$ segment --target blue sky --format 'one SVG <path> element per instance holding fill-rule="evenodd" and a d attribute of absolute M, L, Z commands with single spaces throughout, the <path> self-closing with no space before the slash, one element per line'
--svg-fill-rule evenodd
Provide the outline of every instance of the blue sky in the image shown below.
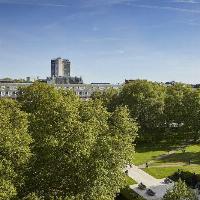
<path fill-rule="evenodd" d="M 173 80 L 191 83 L 196 83 L 200 82 L 200 0 L 0 0 L 0 78 L 5 77 L 14 77 L 39 76 L 42 78 L 50 75 L 50 59 L 60 56 L 71 60 L 72 64 L 72 75 L 82 76 L 84 81 L 88 83 L 93 82 L 103 82 L 120 83 L 127 79 L 134 79 L 138 78 L 159 81 L 168 81 Z"/>

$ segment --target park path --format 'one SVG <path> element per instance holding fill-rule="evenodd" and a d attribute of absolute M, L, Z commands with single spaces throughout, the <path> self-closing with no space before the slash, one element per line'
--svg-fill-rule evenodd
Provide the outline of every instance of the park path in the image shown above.
<path fill-rule="evenodd" d="M 174 184 L 172 183 L 168 184 L 164 184 L 163 179 L 157 179 L 153 177 L 147 173 L 140 169 L 136 166 L 132 165 L 132 167 L 128 167 L 124 170 L 128 170 L 128 174 L 127 175 L 138 183 L 129 187 L 134 190 L 134 191 L 145 199 L 148 200 L 161 200 L 167 190 L 172 188 Z M 155 196 L 149 196 L 146 192 L 146 190 L 141 190 L 138 188 L 138 184 L 142 182 L 145 186 L 146 185 L 148 189 L 152 189 L 156 194 Z"/>
<path fill-rule="evenodd" d="M 164 179 L 157 179 L 150 175 L 141 169 L 147 168 L 146 167 L 146 163 L 145 163 L 138 166 L 133 165 L 130 167 L 131 166 L 127 166 L 126 170 L 128 171 L 127 175 L 131 178 L 137 182 L 138 183 L 129 187 L 135 192 L 142 197 L 147 200 L 162 200 L 162 199 L 164 195 L 167 191 L 172 189 L 174 185 L 174 183 L 165 184 L 164 181 Z M 157 168 L 164 167 L 168 167 L 181 166 L 188 165 L 188 164 L 181 162 L 177 163 L 160 163 L 162 164 L 157 163 L 151 167 L 159 167 Z M 153 160 L 148 161 L 148 165 L 150 168 L 152 164 L 157 161 L 161 159 L 166 158 L 172 154 L 176 153 L 177 151 L 176 149 L 165 154 L 163 154 L 157 157 Z M 156 193 L 156 195 L 154 196 L 150 196 L 147 194 L 147 190 L 142 190 L 138 188 L 138 184 L 139 184 L 142 183 L 145 185 L 146 185 L 147 189 L 150 189 Z M 200 200 L 200 195 L 198 195 L 198 199 Z M 192 166 L 195 164 L 191 164 Z"/>
<path fill-rule="evenodd" d="M 124 169 L 128 171 L 127 175 L 138 183 L 138 184 L 132 185 L 130 187 L 132 190 L 142 197 L 147 200 L 162 200 L 163 197 L 167 191 L 172 189 L 174 185 L 174 183 L 165 184 L 164 181 L 164 179 L 157 179 L 145 172 L 141 169 L 138 167 L 134 165 L 131 165 L 131 167 L 129 166 L 128 165 L 126 169 Z M 142 190 L 137 187 L 139 186 L 137 185 L 142 182 L 145 186 L 146 184 L 147 189 L 149 189 L 153 190 L 156 194 L 155 196 L 150 196 L 147 194 L 147 190 Z M 200 195 L 198 195 L 198 199 L 200 200 Z"/>
<path fill-rule="evenodd" d="M 159 180 L 150 175 L 137 167 L 137 166 L 132 165 L 132 167 L 127 167 L 128 172 L 128 176 L 130 177 L 138 183 L 142 183 L 141 182 L 147 186 L 155 185 L 158 184 Z"/>

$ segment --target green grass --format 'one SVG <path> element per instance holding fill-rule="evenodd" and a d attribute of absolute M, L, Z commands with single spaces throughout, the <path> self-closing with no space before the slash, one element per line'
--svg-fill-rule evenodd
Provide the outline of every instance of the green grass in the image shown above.
<path fill-rule="evenodd" d="M 190 145 L 185 148 L 185 153 L 181 150 L 177 150 L 172 154 L 167 155 L 168 151 L 163 148 L 161 150 L 157 149 L 154 150 L 150 147 L 141 147 L 137 150 L 136 148 L 135 158 L 133 162 L 134 164 L 139 165 L 154 160 L 152 161 L 154 162 L 150 163 L 149 168 L 143 170 L 145 171 L 156 178 L 160 178 L 158 179 L 164 178 L 171 175 L 179 169 L 185 171 L 193 172 L 198 173 L 200 174 L 200 144 L 198 145 L 194 144 L 196 145 Z M 159 157 L 164 154 L 168 156 L 161 158 L 159 158 Z M 191 161 L 191 165 L 188 165 L 189 161 Z M 177 147 L 174 148 L 177 149 Z"/>
<path fill-rule="evenodd" d="M 126 176 L 126 182 L 127 186 L 133 185 L 138 183 L 137 182 L 128 176 Z"/>
<path fill-rule="evenodd" d="M 155 159 L 157 157 L 167 153 L 167 151 L 162 151 L 157 150 L 153 151 L 139 152 L 136 152 L 134 156 L 133 163 L 136 165 L 140 165 Z"/>
<path fill-rule="evenodd" d="M 154 167 L 146 169 L 143 170 L 148 173 L 154 177 L 160 179 L 170 176 L 174 173 L 177 172 L 178 169 L 185 171 L 188 171 L 194 173 L 194 172 L 198 174 L 200 174 L 200 166 L 191 166 L 187 165 L 189 166 L 185 166 L 169 167 Z"/>
<path fill-rule="evenodd" d="M 188 152 L 199 153 L 200 151 L 200 145 L 191 145 L 185 148 L 186 152 Z"/>
<path fill-rule="evenodd" d="M 185 152 L 181 151 L 180 150 L 175 152 L 176 153 L 171 154 L 166 157 L 159 159 L 155 160 L 155 163 L 153 164 L 159 165 L 157 164 L 176 163 L 182 163 L 182 165 L 188 164 L 190 160 L 192 163 L 193 164 L 200 164 L 200 145 L 191 145 L 185 148 Z"/>
<path fill-rule="evenodd" d="M 145 164 L 146 162 L 153 161 L 150 165 L 150 167 L 143 170 L 145 171 L 156 178 L 161 179 L 172 175 L 180 169 L 180 170 L 184 171 L 188 171 L 194 173 L 200 174 L 200 145 L 190 145 L 185 148 L 185 152 L 182 151 L 177 149 L 177 146 L 174 146 L 174 153 L 168 155 L 168 151 L 169 147 L 165 145 L 166 146 L 159 146 L 159 144 L 152 147 L 152 146 L 143 145 L 143 146 L 136 147 L 136 153 L 135 153 L 133 162 L 136 166 L 137 165 Z M 127 187 L 121 191 L 124 197 L 129 200 L 135 200 L 137 199 L 131 190 Z M 127 179 L 127 186 L 130 185 L 136 184 L 136 182 L 130 178 L 128 176 Z M 188 164 L 189 159 L 191 161 L 192 165 L 188 165 Z M 166 155 L 168 156 L 166 156 L 162 158 L 158 158 L 162 155 Z M 168 165 L 176 165 L 174 166 L 166 166 Z"/>

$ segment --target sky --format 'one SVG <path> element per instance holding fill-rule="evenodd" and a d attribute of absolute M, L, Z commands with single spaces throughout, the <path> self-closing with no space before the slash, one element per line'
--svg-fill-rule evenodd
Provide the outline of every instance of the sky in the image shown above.
<path fill-rule="evenodd" d="M 162 82 L 171 81 L 176 81 L 190 83 L 200 83 L 200 0 L 0 0 L 0 77 L 24 78 L 27 76 L 44 78 L 50 75 L 50 60 L 53 58 L 62 57 L 71 60 L 71 66 L 72 76 L 82 76 L 85 83 L 98 82 L 123 83 L 125 79 L 145 79 Z"/>

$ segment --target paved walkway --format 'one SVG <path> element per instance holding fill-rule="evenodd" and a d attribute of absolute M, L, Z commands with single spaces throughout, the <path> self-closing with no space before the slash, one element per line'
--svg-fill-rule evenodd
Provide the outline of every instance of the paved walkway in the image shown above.
<path fill-rule="evenodd" d="M 128 176 L 135 180 L 137 183 L 141 183 L 141 182 L 147 186 L 156 185 L 158 184 L 159 180 L 148 174 L 142 170 L 140 169 L 136 166 L 132 165 L 132 167 L 127 167 L 128 172 Z"/>
<path fill-rule="evenodd" d="M 157 179 L 153 177 L 147 173 L 140 169 L 136 166 L 132 165 L 132 167 L 128 167 L 124 170 L 128 170 L 128 176 L 130 177 L 138 183 L 129 187 L 134 190 L 134 191 L 145 199 L 148 200 L 162 200 L 162 199 L 164 195 L 167 191 L 168 190 L 172 189 L 174 185 L 174 183 L 165 184 L 164 181 L 164 179 Z M 156 194 L 155 196 L 150 196 L 145 192 L 148 190 L 142 190 L 138 188 L 138 184 L 142 182 L 145 186 L 146 184 L 147 189 L 149 189 L 153 190 Z M 198 199 L 200 200 L 200 196 L 199 194 Z"/>
<path fill-rule="evenodd" d="M 146 190 L 142 190 L 138 189 L 138 184 L 130 186 L 130 188 L 134 190 L 134 191 L 145 199 L 150 200 L 161 200 L 167 190 L 172 188 L 174 184 L 173 183 L 169 184 L 165 184 L 163 183 L 163 179 L 161 180 L 155 178 L 151 176 L 142 170 L 135 166 L 131 166 L 133 167 L 127 167 L 126 170 L 128 170 L 128 176 L 135 180 L 138 183 L 142 183 L 147 186 L 148 189 L 152 189 L 157 194 L 154 196 L 149 196 L 146 192 Z"/>

